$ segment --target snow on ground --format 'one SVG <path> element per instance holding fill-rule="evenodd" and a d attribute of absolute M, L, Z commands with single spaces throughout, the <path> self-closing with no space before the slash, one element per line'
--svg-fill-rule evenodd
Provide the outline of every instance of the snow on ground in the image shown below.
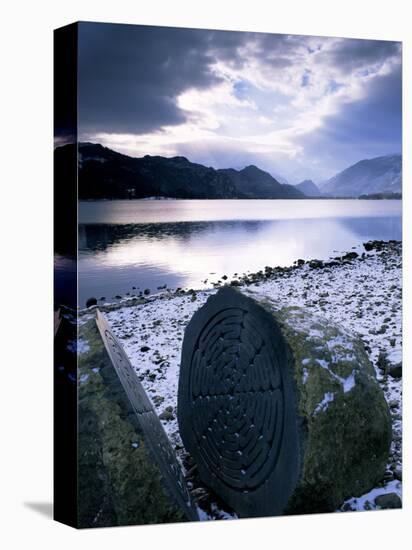
<path fill-rule="evenodd" d="M 401 497 L 402 461 L 402 378 L 395 378 L 387 374 L 391 366 L 402 360 L 401 303 L 402 274 L 401 269 L 401 248 L 399 244 L 393 244 L 349 260 L 338 261 L 337 265 L 315 268 L 308 263 L 290 270 L 271 270 L 267 278 L 264 272 L 258 276 L 239 278 L 243 291 L 270 297 L 276 301 L 279 307 L 295 305 L 300 306 L 329 319 L 360 337 L 373 364 L 391 411 L 393 422 L 393 439 L 390 460 L 383 482 L 366 495 L 346 501 L 342 507 L 342 511 L 380 508 L 374 502 L 375 496 L 386 493 L 395 493 Z M 189 462 L 180 438 L 176 415 L 178 378 L 181 349 L 185 328 L 195 311 L 204 304 L 208 297 L 216 291 L 216 287 L 212 290 L 183 293 L 167 291 L 159 295 L 148 297 L 143 303 L 132 306 L 123 306 L 106 313 L 109 324 L 119 339 L 160 417 L 163 425 L 186 471 L 193 465 Z M 202 516 L 211 519 L 234 517 L 222 510 L 222 505 L 208 500 L 209 513 Z M 196 485 L 194 492 L 199 496 L 199 505 L 202 509 L 202 499 L 207 492 L 202 486 Z"/>

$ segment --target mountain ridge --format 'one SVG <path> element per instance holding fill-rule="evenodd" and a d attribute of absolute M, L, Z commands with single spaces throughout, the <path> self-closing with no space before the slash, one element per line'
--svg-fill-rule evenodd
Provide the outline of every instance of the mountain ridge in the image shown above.
<path fill-rule="evenodd" d="M 324 195 L 346 197 L 365 195 L 380 193 L 402 193 L 402 154 L 391 154 L 367 159 L 363 159 L 341 171 L 331 178 L 320 184 L 320 190 Z"/>
<path fill-rule="evenodd" d="M 55 164 L 57 168 L 65 164 L 64 158 L 73 155 L 73 148 L 78 147 L 79 175 L 79 200 L 98 199 L 148 198 L 152 197 L 205 199 L 254 199 L 341 198 L 360 197 L 395 198 L 401 194 L 402 178 L 402 155 L 395 154 L 361 160 L 318 185 L 308 178 L 296 185 L 282 184 L 271 174 L 252 164 L 240 169 L 229 168 L 217 169 L 192 162 L 184 156 L 167 157 L 146 155 L 142 157 L 133 157 L 113 150 L 100 144 L 88 142 L 81 142 L 77 144 L 68 144 L 55 148 Z"/>
<path fill-rule="evenodd" d="M 78 144 L 79 160 L 79 199 L 103 199 L 159 197 L 209 199 L 242 198 L 269 198 L 274 199 L 305 198 L 304 194 L 291 185 L 279 183 L 272 175 L 253 165 L 249 165 L 241 170 L 229 169 L 216 169 L 189 161 L 186 157 L 178 156 L 169 158 L 160 156 L 129 157 L 98 144 L 83 142 Z M 76 147 L 72 144 L 55 149 L 55 156 L 64 155 L 64 147 Z"/>
<path fill-rule="evenodd" d="M 321 191 L 320 190 L 316 184 L 310 179 L 306 179 L 301 182 L 295 185 L 295 187 L 305 194 L 307 196 L 312 198 L 315 197 L 321 197 L 322 195 Z"/>

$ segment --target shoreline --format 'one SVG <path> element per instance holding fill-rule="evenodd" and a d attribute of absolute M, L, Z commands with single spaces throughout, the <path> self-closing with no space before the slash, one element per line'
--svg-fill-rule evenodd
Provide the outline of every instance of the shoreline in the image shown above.
<path fill-rule="evenodd" d="M 184 329 L 195 311 L 224 284 L 231 284 L 249 295 L 273 297 L 282 306 L 297 305 L 337 322 L 357 335 L 363 342 L 391 411 L 393 434 L 390 458 L 384 478 L 370 493 L 356 497 L 350 495 L 338 511 L 363 510 L 381 508 L 374 498 L 386 494 L 402 496 L 402 301 L 401 295 L 402 279 L 402 245 L 400 241 L 371 241 L 363 244 L 363 251 L 353 250 L 327 261 L 313 259 L 306 261 L 297 259 L 290 267 L 267 267 L 255 273 L 241 275 L 231 281 L 227 278 L 207 290 L 167 290 L 145 297 L 126 298 L 119 302 L 99 306 L 125 350 L 137 374 L 154 406 L 186 472 L 192 494 L 197 500 L 203 519 L 228 519 L 236 517 L 210 494 L 197 477 L 194 465 L 183 448 L 176 419 L 177 385 Z M 90 318 L 97 305 L 79 312 L 80 320 Z"/>
<path fill-rule="evenodd" d="M 114 311 L 123 307 L 128 307 L 145 304 L 157 299 L 163 300 L 176 296 L 192 295 L 194 293 L 205 293 L 212 292 L 226 285 L 241 287 L 266 281 L 268 278 L 281 277 L 285 274 L 298 271 L 306 266 L 314 269 L 331 268 L 350 264 L 355 260 L 364 260 L 369 253 L 389 247 L 402 247 L 402 240 L 373 240 L 365 242 L 353 247 L 350 251 L 344 251 L 340 255 L 324 260 L 314 258 L 306 260 L 297 258 L 290 266 L 266 266 L 258 271 L 239 274 L 235 273 L 236 277 L 230 277 L 224 274 L 215 282 L 209 281 L 211 287 L 201 288 L 170 288 L 165 286 L 147 294 L 143 290 L 136 294 L 119 296 L 119 300 L 108 302 L 108 301 L 88 307 L 79 308 L 77 312 L 79 316 L 83 316 L 98 308 L 104 312 Z"/>
<path fill-rule="evenodd" d="M 256 200 L 264 201 L 279 200 L 290 200 L 294 201 L 299 200 L 363 200 L 367 201 L 376 200 L 397 200 L 402 201 L 402 196 L 377 196 L 361 195 L 359 196 L 311 196 L 288 198 L 283 197 L 281 198 L 235 197 L 231 198 L 206 198 L 180 197 L 156 196 L 124 198 L 83 198 L 79 199 L 79 202 L 99 202 L 122 201 L 188 201 L 192 200 L 201 201 L 233 201 Z"/>

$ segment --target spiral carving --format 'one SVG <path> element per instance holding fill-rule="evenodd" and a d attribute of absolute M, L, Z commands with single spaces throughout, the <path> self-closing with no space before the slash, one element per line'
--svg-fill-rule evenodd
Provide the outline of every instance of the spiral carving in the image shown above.
<path fill-rule="evenodd" d="M 284 421 L 284 400 L 282 380 L 277 358 L 261 329 L 259 318 L 249 311 L 240 307 L 229 307 L 218 312 L 202 327 L 193 350 L 189 370 L 189 390 L 190 417 L 199 458 L 207 469 L 230 489 L 246 493 L 256 490 L 267 481 L 276 464 L 282 441 Z"/>

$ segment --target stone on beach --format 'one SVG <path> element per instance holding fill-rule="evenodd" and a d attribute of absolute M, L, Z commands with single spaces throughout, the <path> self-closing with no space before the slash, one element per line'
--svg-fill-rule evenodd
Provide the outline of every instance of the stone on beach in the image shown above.
<path fill-rule="evenodd" d="M 394 365 L 391 365 L 388 370 L 388 374 L 393 378 L 401 378 L 402 376 L 402 362 L 401 362 Z"/>
<path fill-rule="evenodd" d="M 395 493 L 390 493 L 386 494 L 380 495 L 375 498 L 375 504 L 383 509 L 396 509 L 402 507 L 402 502 L 399 496 Z"/>
<path fill-rule="evenodd" d="M 97 299 L 95 297 L 91 297 L 87 299 L 86 304 L 86 308 L 89 308 L 93 306 L 97 305 Z"/>
<path fill-rule="evenodd" d="M 181 437 L 186 448 L 196 461 L 200 478 L 242 517 L 254 516 L 333 511 L 349 496 L 359 496 L 369 490 L 381 480 L 385 472 L 391 440 L 391 418 L 383 393 L 376 380 L 374 369 L 365 352 L 362 342 L 335 324 L 298 307 L 277 308 L 275 303 L 268 299 L 253 300 L 233 288 L 225 287 L 212 297 L 195 313 L 186 330 L 183 346 L 178 398 L 178 418 Z"/>
<path fill-rule="evenodd" d="M 87 350 L 79 355 L 78 365 L 79 397 L 78 456 L 78 526 L 83 528 L 105 526 L 187 521 L 190 498 L 185 508 L 181 506 L 170 490 L 170 484 L 166 483 L 166 474 L 153 457 L 153 447 L 131 402 L 128 398 L 111 362 L 94 320 L 90 319 L 79 327 L 79 337 L 87 346 Z M 152 413 L 153 439 L 158 444 L 157 453 L 173 453 L 159 433 L 160 423 Z M 170 466 L 176 476 L 176 487 L 180 482 L 176 463 Z M 195 512 L 190 509 L 190 519 L 197 519 Z M 156 419 L 159 425 L 156 429 Z"/>

